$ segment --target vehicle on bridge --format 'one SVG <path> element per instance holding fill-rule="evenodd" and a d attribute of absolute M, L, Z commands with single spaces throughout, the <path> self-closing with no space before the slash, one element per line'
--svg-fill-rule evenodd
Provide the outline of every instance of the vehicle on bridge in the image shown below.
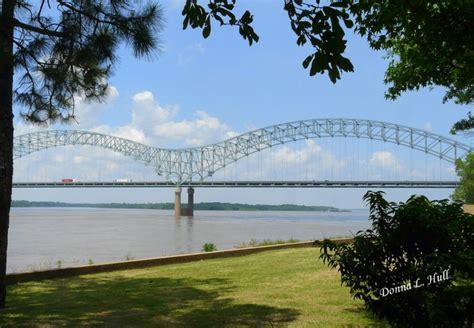
<path fill-rule="evenodd" d="M 63 183 L 72 183 L 79 182 L 79 180 L 72 178 L 65 178 L 60 181 Z"/>
<path fill-rule="evenodd" d="M 133 182 L 132 179 L 115 179 L 114 182 L 121 183 Z"/>

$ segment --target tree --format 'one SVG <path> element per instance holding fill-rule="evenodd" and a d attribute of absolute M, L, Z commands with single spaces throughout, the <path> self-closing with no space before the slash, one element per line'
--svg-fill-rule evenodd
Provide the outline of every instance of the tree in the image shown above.
<path fill-rule="evenodd" d="M 468 136 L 472 136 L 472 131 L 468 131 L 474 127 L 474 118 L 471 114 L 471 112 L 469 112 L 466 119 L 462 119 L 454 124 L 451 130 L 450 129 L 450 133 L 454 135 L 458 132 L 461 131 L 467 131 L 467 134 Z"/>
<path fill-rule="evenodd" d="M 54 1 L 2 0 L 1 4 L 0 23 L 0 309 L 5 306 L 6 259 L 8 239 L 9 215 L 11 199 L 13 167 L 13 117 L 12 104 L 14 100 L 27 110 L 21 114 L 25 119 L 34 123 L 45 124 L 56 121 L 67 122 L 74 120 L 74 100 L 77 96 L 100 101 L 107 94 L 107 80 L 117 59 L 115 53 L 120 42 L 124 41 L 131 46 L 135 55 L 139 57 L 150 56 L 155 53 L 159 45 L 157 35 L 162 26 L 161 21 L 162 14 L 159 6 L 152 2 L 139 6 L 132 5 L 136 1 L 126 0 L 58 0 Z M 18 75 L 14 88 L 13 73 Z"/>
<path fill-rule="evenodd" d="M 474 154 L 471 153 L 467 155 L 465 159 L 456 159 L 456 171 L 460 179 L 460 184 L 453 193 L 452 198 L 456 200 L 461 200 L 468 204 L 474 204 Z"/>
<path fill-rule="evenodd" d="M 296 36 L 297 46 L 311 45 L 312 53 L 303 60 L 302 65 L 309 70 L 310 75 L 327 73 L 333 84 L 341 77 L 341 72 L 353 72 L 353 66 L 349 59 L 343 56 L 346 47 L 345 30 L 352 29 L 357 33 L 366 38 L 373 49 L 386 51 L 387 55 L 391 60 L 385 73 L 385 81 L 389 86 L 385 96 L 389 99 L 395 99 L 404 92 L 424 87 L 441 86 L 447 89 L 443 101 L 453 100 L 460 104 L 471 104 L 474 99 L 474 36 L 472 25 L 474 18 L 474 1 L 458 0 L 380 0 L 368 1 L 346 0 L 331 1 L 311 0 L 284 0 L 284 9 L 288 14 L 290 25 Z M 184 18 L 183 27 L 201 28 L 204 38 L 210 36 L 212 20 L 221 25 L 229 25 L 238 27 L 240 33 L 249 43 L 258 42 L 259 38 L 251 25 L 255 17 L 247 10 L 238 20 L 233 12 L 236 4 L 236 0 L 212 0 L 207 3 L 206 8 L 196 0 L 186 2 L 183 12 Z M 474 127 L 474 121 L 470 117 L 466 120 L 461 121 L 453 127 L 453 131 L 470 129 Z"/>
<path fill-rule="evenodd" d="M 474 216 L 463 212 L 462 203 L 445 200 L 429 201 L 425 196 L 412 196 L 404 203 L 397 204 L 385 200 L 382 192 L 368 192 L 363 198 L 369 204 L 372 228 L 365 231 L 358 232 L 350 244 L 336 244 L 329 240 L 322 241 L 320 258 L 331 267 L 336 268 L 341 274 L 341 282 L 349 287 L 353 297 L 363 300 L 368 308 L 380 316 L 388 319 L 394 326 L 407 327 L 472 327 L 474 318 L 472 310 L 474 305 Z"/>

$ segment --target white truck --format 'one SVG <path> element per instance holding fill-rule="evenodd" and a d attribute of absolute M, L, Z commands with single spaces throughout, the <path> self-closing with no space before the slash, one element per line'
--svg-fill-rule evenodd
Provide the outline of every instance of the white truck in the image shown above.
<path fill-rule="evenodd" d="M 132 182 L 132 179 L 115 179 L 114 182 L 116 182 L 121 183 Z"/>

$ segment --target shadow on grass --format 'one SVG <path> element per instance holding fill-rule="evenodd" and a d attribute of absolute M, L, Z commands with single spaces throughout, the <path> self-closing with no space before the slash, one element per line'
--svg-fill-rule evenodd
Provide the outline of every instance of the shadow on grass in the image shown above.
<path fill-rule="evenodd" d="M 388 322 L 383 319 L 378 318 L 374 313 L 367 309 L 362 305 L 358 306 L 360 307 L 352 308 L 345 308 L 341 311 L 343 312 L 350 313 L 354 313 L 360 315 L 364 317 L 371 322 L 369 325 L 365 325 L 363 326 L 355 324 L 355 325 L 351 324 L 347 324 L 342 326 L 341 328 L 362 328 L 362 327 L 366 328 L 370 327 L 371 328 L 390 328 L 390 326 Z"/>
<path fill-rule="evenodd" d="M 289 308 L 279 308 L 265 305 L 240 303 L 225 295 L 235 289 L 226 279 L 153 278 L 102 278 L 85 276 L 76 278 L 13 286 L 9 287 L 8 308 L 0 311 L 0 327 L 15 326 L 107 326 L 115 327 L 138 326 L 166 327 L 171 326 L 202 327 L 218 327 L 235 326 L 256 327 L 285 325 L 295 320 L 299 314 L 297 310 Z"/>

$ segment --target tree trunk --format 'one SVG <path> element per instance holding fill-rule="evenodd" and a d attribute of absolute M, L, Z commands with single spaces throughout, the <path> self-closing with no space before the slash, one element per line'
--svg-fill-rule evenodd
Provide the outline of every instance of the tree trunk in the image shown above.
<path fill-rule="evenodd" d="M 15 0 L 3 0 L 0 16 L 0 309 L 5 307 L 6 289 L 6 271 L 9 219 L 11 200 L 13 168 L 13 110 L 12 106 L 13 70 L 13 21 Z"/>

